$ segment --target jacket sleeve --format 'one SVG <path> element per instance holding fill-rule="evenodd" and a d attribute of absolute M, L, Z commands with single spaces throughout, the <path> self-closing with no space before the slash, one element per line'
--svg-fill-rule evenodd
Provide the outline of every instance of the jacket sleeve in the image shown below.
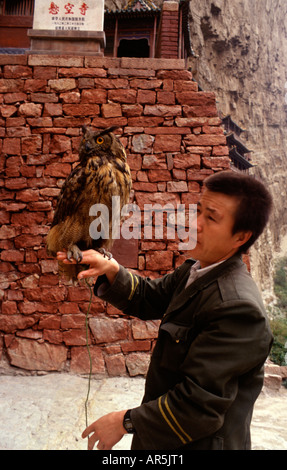
<path fill-rule="evenodd" d="M 105 276 L 100 276 L 97 281 L 94 287 L 94 291 L 95 295 L 111 304 L 126 314 L 137 317 L 143 320 L 158 319 L 162 318 L 168 306 L 180 276 L 185 273 L 187 269 L 190 269 L 190 265 L 186 264 L 178 268 L 172 273 L 166 275 L 161 278 L 152 280 L 148 278 L 144 278 L 133 273 L 121 266 L 119 271 L 112 285 L 109 284 Z"/>
<path fill-rule="evenodd" d="M 189 345 L 184 358 L 176 350 L 180 347 L 180 341 L 168 336 L 167 331 L 161 331 L 159 337 L 161 344 L 162 356 L 158 358 L 158 367 L 166 367 L 166 374 L 172 374 L 170 368 L 177 369 L 182 378 L 172 389 L 153 400 L 148 401 L 131 411 L 131 418 L 144 449 L 177 449 L 193 441 L 197 441 L 213 434 L 223 426 L 225 414 L 236 398 L 240 377 L 245 374 L 254 374 L 254 369 L 260 371 L 269 352 L 272 337 L 266 323 L 266 319 L 256 306 L 239 301 L 236 306 L 234 302 L 227 302 L 211 312 L 201 312 L 203 321 L 202 330 Z M 252 388 L 248 394 L 256 393 Z M 174 359 L 177 355 L 178 359 L 177 365 Z M 260 384 L 262 379 L 262 372 L 260 372 Z"/>

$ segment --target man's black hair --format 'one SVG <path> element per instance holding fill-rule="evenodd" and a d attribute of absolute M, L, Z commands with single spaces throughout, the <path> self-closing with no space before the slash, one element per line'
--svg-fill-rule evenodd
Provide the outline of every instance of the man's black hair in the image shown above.
<path fill-rule="evenodd" d="M 263 183 L 253 176 L 233 171 L 221 171 L 214 174 L 207 178 L 204 182 L 205 187 L 210 191 L 232 196 L 238 198 L 239 204 L 235 216 L 233 230 L 233 234 L 242 231 L 251 231 L 252 235 L 248 241 L 239 249 L 240 253 L 245 253 L 254 243 L 263 231 L 269 219 L 272 207 L 272 198 L 269 192 Z"/>

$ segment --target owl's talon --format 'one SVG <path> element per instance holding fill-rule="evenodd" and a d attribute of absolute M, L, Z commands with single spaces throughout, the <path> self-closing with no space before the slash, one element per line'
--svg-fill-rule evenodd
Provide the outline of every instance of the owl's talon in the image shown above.
<path fill-rule="evenodd" d="M 105 257 L 109 259 L 109 260 L 113 258 L 113 255 L 109 252 L 104 249 L 104 248 L 100 248 L 96 250 L 103 255 Z"/>
<path fill-rule="evenodd" d="M 82 261 L 83 257 L 81 250 L 76 246 L 78 245 L 73 245 L 67 252 L 67 259 L 71 262 L 72 262 L 72 258 L 78 263 L 80 263 Z"/>

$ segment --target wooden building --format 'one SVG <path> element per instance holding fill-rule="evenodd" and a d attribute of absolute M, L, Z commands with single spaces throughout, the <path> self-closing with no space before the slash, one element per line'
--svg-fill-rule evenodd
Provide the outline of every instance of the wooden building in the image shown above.
<path fill-rule="evenodd" d="M 251 162 L 251 152 L 242 141 L 240 137 L 244 130 L 233 121 L 229 114 L 222 119 L 222 123 L 225 129 L 226 134 L 226 138 L 227 144 L 229 148 L 229 154 L 233 169 L 239 171 L 247 171 L 253 166 Z"/>
<path fill-rule="evenodd" d="M 191 45 L 188 19 L 189 9 L 189 1 L 178 2 L 172 1 L 163 1 L 162 7 L 157 7 L 152 0 L 128 0 L 123 8 L 118 10 L 105 10 L 104 27 L 106 38 L 105 56 L 116 57 L 139 57 L 184 58 L 194 55 Z M 30 48 L 30 39 L 26 32 L 32 28 L 33 22 L 34 0 L 0 0 L 0 53 L 21 53 Z"/>

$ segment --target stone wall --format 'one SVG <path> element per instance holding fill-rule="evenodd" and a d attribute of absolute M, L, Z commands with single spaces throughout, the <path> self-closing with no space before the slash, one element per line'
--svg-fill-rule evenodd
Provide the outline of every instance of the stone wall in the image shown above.
<path fill-rule="evenodd" d="M 142 208 L 144 203 L 196 203 L 205 177 L 213 172 L 229 167 L 228 151 L 216 107 L 214 92 L 199 92 L 197 85 L 181 60 L 155 59 L 118 59 L 35 55 L 25 56 L 6 56 L 0 56 L 0 102 L 1 124 L 0 133 L 1 171 L 0 236 L 1 260 L 0 369 L 6 373 L 40 373 L 44 371 L 65 371 L 73 373 L 87 373 L 89 369 L 86 341 L 85 317 L 89 301 L 89 292 L 86 287 L 69 285 L 58 278 L 56 261 L 48 257 L 45 250 L 45 237 L 52 219 L 57 196 L 65 178 L 70 172 L 78 157 L 77 153 L 83 123 L 100 129 L 110 125 L 119 125 L 118 133 L 126 148 L 133 178 L 133 200 Z M 93 362 L 93 373 L 112 376 L 145 374 L 157 332 L 158 322 L 143 322 L 134 318 L 127 318 L 114 308 L 94 297 L 89 320 L 89 340 Z M 144 275 L 155 277 L 170 271 L 182 261 L 186 253 L 180 253 L 176 242 L 165 238 L 161 239 L 131 241 L 127 248 L 117 247 L 118 258 L 127 266 Z"/>

